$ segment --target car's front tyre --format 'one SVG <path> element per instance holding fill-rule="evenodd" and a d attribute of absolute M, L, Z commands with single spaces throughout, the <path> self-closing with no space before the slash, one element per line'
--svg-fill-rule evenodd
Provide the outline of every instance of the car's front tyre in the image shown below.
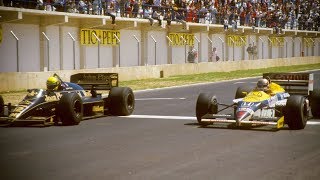
<path fill-rule="evenodd" d="M 305 97 L 303 96 L 297 95 L 293 95 L 288 98 L 284 113 L 284 119 L 285 121 L 288 125 L 291 130 L 297 130 L 304 129 L 306 125 L 308 118 L 308 109 L 309 109 L 307 101 Z"/>
<path fill-rule="evenodd" d="M 78 94 L 76 93 L 67 93 L 63 94 L 59 102 L 57 110 L 57 114 L 58 114 L 63 125 L 75 125 L 79 124 L 83 117 L 83 105 L 82 100 Z"/>
<path fill-rule="evenodd" d="M 215 114 L 219 111 L 218 110 L 217 100 L 215 96 L 210 94 L 204 93 L 200 93 L 197 99 L 196 106 L 196 117 L 199 124 L 204 126 L 207 125 L 212 124 L 210 123 L 206 123 L 201 121 L 202 116 L 209 113 L 211 114 Z"/>

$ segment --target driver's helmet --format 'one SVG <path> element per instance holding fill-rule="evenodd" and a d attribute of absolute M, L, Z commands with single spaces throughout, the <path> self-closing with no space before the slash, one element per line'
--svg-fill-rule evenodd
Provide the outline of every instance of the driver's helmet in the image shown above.
<path fill-rule="evenodd" d="M 48 91 L 49 90 L 58 90 L 58 89 L 61 84 L 58 78 L 53 76 L 52 76 L 48 78 L 46 83 Z"/>
<path fill-rule="evenodd" d="M 257 90 L 263 91 L 266 92 L 269 90 L 269 81 L 266 79 L 259 79 L 257 83 Z"/>

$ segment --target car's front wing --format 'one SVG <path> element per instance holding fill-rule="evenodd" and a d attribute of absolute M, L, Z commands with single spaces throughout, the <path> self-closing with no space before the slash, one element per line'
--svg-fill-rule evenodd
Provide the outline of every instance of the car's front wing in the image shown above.
<path fill-rule="evenodd" d="M 253 117 L 252 119 L 248 120 L 237 121 L 234 117 L 234 116 L 226 114 L 207 114 L 203 116 L 202 115 L 201 122 L 212 123 L 234 123 L 238 126 L 241 126 L 241 124 L 263 125 L 276 125 L 276 126 L 278 129 L 283 127 L 284 125 L 284 116 L 280 117 L 276 117 L 272 118 L 268 117 Z"/>

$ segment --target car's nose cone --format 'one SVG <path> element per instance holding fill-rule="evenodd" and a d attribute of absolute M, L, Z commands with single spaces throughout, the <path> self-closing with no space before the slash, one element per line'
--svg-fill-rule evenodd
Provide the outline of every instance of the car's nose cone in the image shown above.
<path fill-rule="evenodd" d="M 241 121 L 245 119 L 249 116 L 250 116 L 250 113 L 246 111 L 237 111 L 236 114 L 236 119 L 239 121 Z"/>

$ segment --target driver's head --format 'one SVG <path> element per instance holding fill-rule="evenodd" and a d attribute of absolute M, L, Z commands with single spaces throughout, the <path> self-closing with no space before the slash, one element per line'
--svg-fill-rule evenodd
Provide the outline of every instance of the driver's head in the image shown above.
<path fill-rule="evenodd" d="M 257 90 L 265 91 L 265 92 L 269 90 L 269 81 L 266 79 L 259 79 L 257 83 Z"/>
<path fill-rule="evenodd" d="M 58 90 L 58 89 L 61 84 L 58 78 L 53 76 L 52 76 L 48 78 L 46 83 L 47 85 L 47 89 L 50 90 Z"/>

